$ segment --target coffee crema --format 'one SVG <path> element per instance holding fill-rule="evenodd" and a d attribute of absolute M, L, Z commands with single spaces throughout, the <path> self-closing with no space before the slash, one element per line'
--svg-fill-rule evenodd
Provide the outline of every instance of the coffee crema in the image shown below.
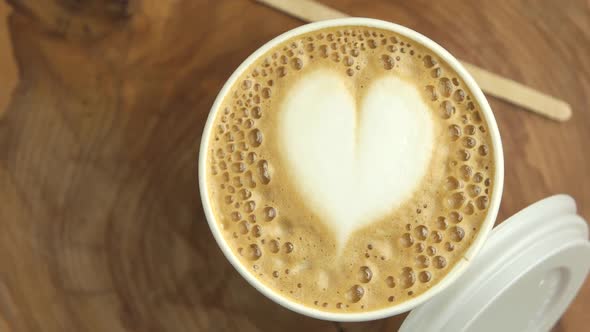
<path fill-rule="evenodd" d="M 333 312 L 365 312 L 396 305 L 421 294 L 439 282 L 463 257 L 477 235 L 488 212 L 488 203 L 494 192 L 494 151 L 488 127 L 471 92 L 456 72 L 430 50 L 416 42 L 391 31 L 368 27 L 352 26 L 322 29 L 294 37 L 269 50 L 249 66 L 229 89 L 216 113 L 207 149 L 206 186 L 214 216 L 227 244 L 250 273 L 282 296 L 311 308 Z"/>

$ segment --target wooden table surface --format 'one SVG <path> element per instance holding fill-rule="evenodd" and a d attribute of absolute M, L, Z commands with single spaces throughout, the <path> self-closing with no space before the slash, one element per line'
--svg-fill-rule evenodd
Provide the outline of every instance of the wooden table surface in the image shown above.
<path fill-rule="evenodd" d="M 404 316 L 374 322 L 343 324 L 319 321 L 289 312 L 259 294 L 236 273 L 217 248 L 205 221 L 197 188 L 197 153 L 205 118 L 220 87 L 245 57 L 271 38 L 302 23 L 251 1 L 66 0 L 52 1 L 11 0 L 15 11 L 6 18 L 9 8 L 0 4 L 0 77 L 7 105 L 0 123 L 0 331 L 396 331 Z M 386 1 L 325 0 L 327 4 L 352 15 L 373 17 L 400 23 L 433 38 L 458 57 L 569 101 L 575 112 L 569 123 L 552 122 L 490 97 L 503 139 L 506 163 L 505 189 L 499 220 L 503 220 L 534 201 L 555 193 L 568 193 L 577 200 L 580 214 L 590 220 L 590 9 L 587 1 Z M 589 279 L 553 331 L 589 331 L 590 283 Z M 12 83 L 17 87 L 12 94 L 5 93 Z"/>

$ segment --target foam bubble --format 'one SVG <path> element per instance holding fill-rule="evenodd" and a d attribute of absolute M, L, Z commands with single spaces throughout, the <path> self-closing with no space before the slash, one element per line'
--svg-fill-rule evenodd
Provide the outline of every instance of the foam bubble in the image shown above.
<path fill-rule="evenodd" d="M 437 228 L 441 230 L 445 230 L 447 228 L 448 224 L 445 217 L 441 216 L 438 216 L 436 220 L 436 224 Z"/>
<path fill-rule="evenodd" d="M 464 101 L 466 96 L 466 93 L 461 89 L 457 89 L 453 94 L 453 98 L 455 102 L 460 103 Z"/>
<path fill-rule="evenodd" d="M 348 56 L 344 56 L 343 60 L 343 64 L 348 67 L 353 66 L 354 64 L 354 59 L 352 57 Z"/>
<path fill-rule="evenodd" d="M 448 127 L 449 136 L 453 141 L 458 139 L 462 134 L 461 128 L 457 125 L 455 124 L 453 124 Z"/>
<path fill-rule="evenodd" d="M 261 236 L 262 234 L 262 228 L 260 226 L 256 225 L 254 226 L 253 226 L 251 231 L 252 235 L 253 236 L 257 238 Z"/>
<path fill-rule="evenodd" d="M 246 166 L 243 162 L 236 162 L 232 164 L 231 169 L 233 172 L 237 173 L 241 173 L 245 171 L 247 167 Z M 226 169 L 226 168 L 225 164 L 224 167 L 221 169 Z"/>
<path fill-rule="evenodd" d="M 483 181 L 483 177 L 482 173 L 478 172 L 476 173 L 475 173 L 472 180 L 474 181 L 472 182 L 479 183 Z"/>
<path fill-rule="evenodd" d="M 465 235 L 465 233 L 463 229 L 459 226 L 455 226 L 449 229 L 449 236 L 452 241 L 458 242 L 462 241 Z"/>
<path fill-rule="evenodd" d="M 274 240 L 269 241 L 268 245 L 270 252 L 275 253 L 275 254 L 279 252 L 280 248 L 280 243 L 276 240 L 272 239 Z"/>
<path fill-rule="evenodd" d="M 461 184 L 458 179 L 457 180 L 454 176 L 450 176 L 446 178 L 445 183 L 445 189 L 448 191 L 452 191 L 457 189 L 460 188 Z"/>
<path fill-rule="evenodd" d="M 342 58 L 340 54 L 335 52 L 331 54 L 331 59 L 335 62 L 337 63 L 340 62 L 341 58 Z"/>
<path fill-rule="evenodd" d="M 239 188 L 243 186 L 243 183 L 240 177 L 239 176 L 235 176 L 233 179 L 232 183 L 234 187 Z"/>
<path fill-rule="evenodd" d="M 489 152 L 489 147 L 488 149 L 487 145 L 484 144 L 479 147 L 478 151 L 481 156 L 486 156 Z"/>
<path fill-rule="evenodd" d="M 400 238 L 400 245 L 403 247 L 408 247 L 412 246 L 414 242 L 414 238 L 408 233 L 404 233 Z"/>
<path fill-rule="evenodd" d="M 225 183 L 229 182 L 229 174 L 228 172 L 224 172 L 221 176 L 221 181 L 225 182 Z"/>
<path fill-rule="evenodd" d="M 400 276 L 400 281 L 401 287 L 405 288 L 409 288 L 413 286 L 416 280 L 415 272 L 414 272 L 412 268 L 408 267 L 404 267 Z"/>
<path fill-rule="evenodd" d="M 291 61 L 291 66 L 296 70 L 301 70 L 303 67 L 304 66 L 303 61 L 299 58 L 293 58 Z"/>
<path fill-rule="evenodd" d="M 244 180 L 246 184 L 246 186 L 252 189 L 256 187 L 256 183 L 253 178 L 252 172 L 250 171 L 246 171 L 246 172 L 244 175 Z"/>
<path fill-rule="evenodd" d="M 225 203 L 228 204 L 228 205 L 233 203 L 234 201 L 234 200 L 233 196 L 229 195 L 226 195 L 224 199 Z"/>
<path fill-rule="evenodd" d="M 464 133 L 471 136 L 474 135 L 475 135 L 476 131 L 475 127 L 472 125 L 466 125 L 464 128 Z"/>
<path fill-rule="evenodd" d="M 236 211 L 235 211 L 231 213 L 231 218 L 232 220 L 237 222 L 238 221 L 241 219 L 241 215 L 240 212 Z"/>
<path fill-rule="evenodd" d="M 484 210 L 486 209 L 489 202 L 489 200 L 487 196 L 481 196 L 476 199 L 476 205 L 479 210 Z"/>
<path fill-rule="evenodd" d="M 387 70 L 391 70 L 395 65 L 394 59 L 390 56 L 386 54 L 383 54 L 381 58 L 383 63 L 383 67 Z"/>
<path fill-rule="evenodd" d="M 416 259 L 416 266 L 421 269 L 429 267 L 430 263 L 430 258 L 424 255 L 419 255 Z"/>
<path fill-rule="evenodd" d="M 471 155 L 471 154 L 468 150 L 462 149 L 461 149 L 457 151 L 457 156 L 459 160 L 463 161 L 467 161 L 470 159 Z"/>
<path fill-rule="evenodd" d="M 246 213 L 250 213 L 254 211 L 256 207 L 256 205 L 255 201 L 249 201 L 244 204 L 244 210 Z"/>
<path fill-rule="evenodd" d="M 290 242 L 286 242 L 284 245 L 284 249 L 285 253 L 289 254 L 290 253 L 294 250 L 294 245 Z"/>
<path fill-rule="evenodd" d="M 428 236 L 429 232 L 427 227 L 422 225 L 419 225 L 419 226 L 415 228 L 415 233 L 417 238 L 422 241 L 426 239 Z"/>
<path fill-rule="evenodd" d="M 241 234 L 245 234 L 249 233 L 249 223 L 246 221 L 241 221 L 238 226 L 239 231 Z"/>
<path fill-rule="evenodd" d="M 464 165 L 462 166 L 461 166 L 459 171 L 461 176 L 465 181 L 469 181 L 473 173 L 473 169 L 468 165 Z"/>
<path fill-rule="evenodd" d="M 440 105 L 439 109 L 440 115 L 443 119 L 447 119 L 451 118 L 454 114 L 455 112 L 455 108 L 451 102 L 447 100 L 444 100 Z"/>
<path fill-rule="evenodd" d="M 249 190 L 245 188 L 243 189 L 242 189 L 238 192 L 238 196 L 239 196 L 241 200 L 246 200 L 252 197 L 252 192 Z"/>
<path fill-rule="evenodd" d="M 441 68 L 434 68 L 431 72 L 431 77 L 434 78 L 438 78 L 442 75 L 442 71 Z"/>
<path fill-rule="evenodd" d="M 431 234 L 432 241 L 436 243 L 440 243 L 442 241 L 443 237 L 442 233 L 441 233 L 438 231 L 433 231 Z M 428 248 L 432 248 L 434 247 L 430 247 Z"/>
<path fill-rule="evenodd" d="M 448 252 L 452 252 L 453 251 L 455 247 L 454 244 L 450 243 L 451 242 L 446 242 L 445 244 L 445 248 Z"/>
<path fill-rule="evenodd" d="M 415 244 L 415 249 L 416 253 L 422 253 L 424 251 L 425 247 L 425 245 L 423 243 L 419 242 Z"/>
<path fill-rule="evenodd" d="M 258 175 L 260 182 L 266 185 L 266 184 L 270 183 L 271 179 L 271 176 L 268 164 L 269 163 L 265 160 L 260 160 L 258 164 Z"/>
<path fill-rule="evenodd" d="M 433 256 L 436 255 L 437 251 L 436 247 L 430 246 L 429 246 L 426 251 L 426 252 L 429 256 Z M 442 240 L 442 235 L 439 236 L 441 236 L 440 240 Z M 441 242 L 439 241 L 434 241 L 437 242 Z M 440 234 L 439 232 L 436 233 Z"/>
<path fill-rule="evenodd" d="M 460 223 L 463 219 L 463 217 L 460 212 L 455 211 L 453 211 L 449 213 L 449 221 L 456 224 L 456 223 Z"/>
<path fill-rule="evenodd" d="M 320 51 L 320 56 L 323 58 L 327 58 L 329 54 L 328 48 L 327 45 L 323 44 L 325 45 L 320 45 L 319 49 Z"/>
<path fill-rule="evenodd" d="M 249 152 L 246 158 L 247 163 L 249 164 L 253 164 L 257 159 L 257 154 L 254 152 Z"/>
<path fill-rule="evenodd" d="M 259 129 L 255 128 L 250 131 L 248 135 L 249 141 L 252 146 L 257 147 L 261 145 L 263 140 L 263 135 L 261 131 Z"/>
<path fill-rule="evenodd" d="M 432 277 L 431 273 L 428 271 L 421 271 L 419 275 L 419 279 L 422 283 L 426 283 L 430 281 Z"/>
<path fill-rule="evenodd" d="M 481 192 L 481 188 L 479 186 L 471 184 L 467 187 L 467 191 L 470 197 L 474 197 L 479 196 Z"/>
<path fill-rule="evenodd" d="M 430 56 L 431 55 L 427 55 L 423 57 L 423 62 L 425 67 L 427 68 L 431 68 L 437 65 L 437 61 Z"/>
<path fill-rule="evenodd" d="M 475 209 L 473 204 L 470 200 L 465 206 L 463 210 L 466 215 L 472 215 L 474 213 Z"/>
<path fill-rule="evenodd" d="M 271 221 L 276 217 L 277 213 L 276 209 L 272 207 L 266 207 L 264 210 L 264 214 L 266 221 Z"/>
<path fill-rule="evenodd" d="M 427 98 L 432 101 L 434 101 L 438 100 L 438 93 L 434 86 L 432 85 L 427 85 L 425 88 Z"/>
<path fill-rule="evenodd" d="M 256 244 L 250 244 L 252 245 L 248 246 L 245 254 L 248 259 L 253 260 L 258 260 L 262 255 L 262 253 L 258 245 Z"/>
<path fill-rule="evenodd" d="M 449 209 L 457 209 L 461 207 L 465 202 L 466 198 L 463 192 L 457 192 L 452 194 L 447 197 L 446 203 Z"/>
<path fill-rule="evenodd" d="M 441 95 L 447 98 L 450 97 L 453 91 L 453 87 L 451 81 L 446 77 L 444 77 L 439 80 L 438 90 Z"/>
<path fill-rule="evenodd" d="M 362 298 L 364 296 L 365 292 L 363 287 L 359 285 L 354 285 L 347 291 L 346 296 L 347 301 L 354 303 L 355 303 L 359 302 Z"/>
<path fill-rule="evenodd" d="M 390 288 L 394 288 L 396 286 L 395 279 L 393 276 L 388 276 L 385 280 L 386 285 Z"/>
<path fill-rule="evenodd" d="M 447 260 L 442 256 L 435 256 L 433 260 L 433 266 L 439 269 L 445 268 L 447 264 Z"/>
<path fill-rule="evenodd" d="M 373 275 L 371 270 L 370 268 L 366 266 L 362 266 L 359 270 L 358 275 L 358 280 L 362 283 L 367 283 L 371 281 Z"/>

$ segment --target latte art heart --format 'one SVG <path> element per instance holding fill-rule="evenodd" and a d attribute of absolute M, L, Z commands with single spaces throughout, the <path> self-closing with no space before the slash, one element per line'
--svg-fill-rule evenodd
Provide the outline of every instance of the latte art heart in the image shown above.
<path fill-rule="evenodd" d="M 323 219 L 335 233 L 341 246 L 347 240 L 351 233 L 389 212 L 410 196 L 419 184 L 429 164 L 433 143 L 433 124 L 429 109 L 414 86 L 392 75 L 387 75 L 372 81 L 365 91 L 353 91 L 345 83 L 345 77 L 332 70 L 317 70 L 306 75 L 293 85 L 282 106 L 279 131 L 284 155 L 296 179 L 295 183 L 304 199 Z"/>

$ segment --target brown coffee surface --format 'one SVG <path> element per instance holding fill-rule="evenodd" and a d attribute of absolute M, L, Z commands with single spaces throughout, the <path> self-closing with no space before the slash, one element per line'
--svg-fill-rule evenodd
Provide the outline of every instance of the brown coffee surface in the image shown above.
<path fill-rule="evenodd" d="M 297 36 L 280 44 L 259 57 L 235 82 L 217 110 L 207 149 L 206 187 L 213 213 L 225 240 L 247 270 L 263 283 L 285 297 L 309 307 L 332 312 L 364 312 L 396 305 L 421 294 L 438 283 L 462 259 L 477 235 L 488 212 L 488 203 L 494 192 L 494 152 L 487 124 L 469 89 L 453 69 L 431 51 L 414 41 L 390 31 L 366 27 L 341 27 L 320 30 Z M 343 246 L 339 245 L 334 232 L 318 211 L 314 211 L 295 185 L 296 181 L 285 158 L 277 131 L 281 104 L 293 83 L 308 73 L 318 69 L 337 70 L 349 86 L 361 96 L 364 88 L 373 80 L 384 75 L 394 75 L 416 86 L 431 111 L 434 124 L 434 145 L 427 171 L 414 191 L 388 212 L 351 234 Z"/>

